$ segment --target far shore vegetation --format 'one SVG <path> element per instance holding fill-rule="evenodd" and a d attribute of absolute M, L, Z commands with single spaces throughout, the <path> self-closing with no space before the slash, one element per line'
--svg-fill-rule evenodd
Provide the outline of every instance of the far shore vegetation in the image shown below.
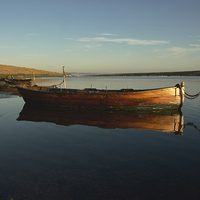
<path fill-rule="evenodd" d="M 83 76 L 99 76 L 97 77 L 104 76 L 200 76 L 200 71 L 183 71 L 181 72 L 161 72 L 143 73 L 124 73 L 102 74 L 98 74 L 82 75 Z M 17 74 L 0 74 L 0 78 L 4 78 L 11 75 L 15 77 L 23 77 L 32 78 L 33 76 L 32 74 L 25 74 L 19 73 Z M 61 74 L 35 74 L 34 76 L 37 77 L 61 77 L 64 75 L 60 73 Z M 66 76 L 72 77 L 76 76 L 76 74 L 74 75 L 70 73 L 67 73 Z"/>
<path fill-rule="evenodd" d="M 0 78 L 5 78 L 12 75 L 14 77 L 21 77 L 32 78 L 33 76 L 32 74 L 22 74 L 18 73 L 20 74 L 0 74 Z M 63 77 L 63 74 L 35 74 L 34 76 L 36 77 Z M 66 76 L 74 76 L 71 74 L 66 74 Z"/>
<path fill-rule="evenodd" d="M 8 76 L 18 77 L 22 76 L 21 77 L 33 78 L 33 76 L 36 77 L 62 77 L 63 75 L 62 73 L 54 72 L 43 70 L 35 69 L 33 68 L 19 67 L 8 65 L 4 65 L 0 64 L 0 78 L 4 78 Z M 200 70 L 195 70 L 197 71 L 187 71 L 167 72 L 157 72 L 137 73 L 110 73 L 106 74 L 94 73 L 87 74 L 81 73 L 67 73 L 64 75 L 69 76 L 77 76 L 78 74 L 82 76 L 127 76 L 200 76 Z"/>
<path fill-rule="evenodd" d="M 11 75 L 15 77 L 15 76 L 20 77 L 28 77 L 26 78 L 31 77 L 33 77 L 33 75 L 32 74 L 0 74 L 0 77 L 5 78 L 3 77 L 11 76 Z M 61 76 L 59 77 L 64 76 L 62 74 L 58 75 L 54 75 L 50 74 L 52 75 L 46 74 L 35 74 L 34 76 L 37 77 L 57 77 Z"/>
<path fill-rule="evenodd" d="M 159 72 L 143 73 L 119 73 L 107 74 L 103 74 L 89 75 L 92 76 L 200 76 L 200 70 L 198 71 L 188 71 L 172 72 Z"/>

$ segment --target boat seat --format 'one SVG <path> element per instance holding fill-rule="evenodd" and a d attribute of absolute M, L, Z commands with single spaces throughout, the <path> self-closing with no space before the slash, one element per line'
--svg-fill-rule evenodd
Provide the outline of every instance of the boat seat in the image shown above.
<path fill-rule="evenodd" d="M 53 92 L 62 92 L 73 93 L 77 93 L 77 90 L 75 89 L 65 89 L 53 88 L 49 88 L 48 90 L 48 87 L 46 91 Z"/>
<path fill-rule="evenodd" d="M 86 88 L 84 89 L 85 93 L 95 94 L 100 93 L 98 92 L 100 91 L 95 88 Z"/>

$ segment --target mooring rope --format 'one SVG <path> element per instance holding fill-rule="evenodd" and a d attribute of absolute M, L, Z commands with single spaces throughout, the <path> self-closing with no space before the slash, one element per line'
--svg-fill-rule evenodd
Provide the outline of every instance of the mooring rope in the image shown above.
<path fill-rule="evenodd" d="M 198 130 L 200 133 L 200 129 L 195 125 L 191 122 L 186 123 L 188 124 L 184 124 L 184 128 L 187 126 L 191 126 Z"/>
<path fill-rule="evenodd" d="M 198 92 L 198 93 L 194 95 L 190 95 L 184 91 L 185 97 L 189 99 L 193 99 L 197 98 L 200 94 L 200 92 Z"/>
<path fill-rule="evenodd" d="M 54 86 L 54 88 L 60 85 L 65 81 L 63 80 L 60 84 L 52 85 L 53 88 Z"/>

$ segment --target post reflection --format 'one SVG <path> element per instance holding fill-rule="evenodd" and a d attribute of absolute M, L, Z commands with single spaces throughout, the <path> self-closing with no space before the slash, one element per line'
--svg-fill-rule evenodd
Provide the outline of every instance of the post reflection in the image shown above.
<path fill-rule="evenodd" d="M 62 109 L 45 108 L 31 105 L 26 103 L 24 106 L 17 119 L 19 121 L 47 122 L 54 123 L 58 125 L 68 126 L 73 125 L 78 125 L 95 126 L 100 128 L 109 129 L 113 129 L 117 128 L 124 129 L 140 129 L 157 131 L 162 132 L 172 132 L 178 135 L 183 135 L 184 121 L 181 111 L 176 110 L 170 111 L 149 112 L 145 111 L 135 112 L 103 111 L 88 110 Z"/>

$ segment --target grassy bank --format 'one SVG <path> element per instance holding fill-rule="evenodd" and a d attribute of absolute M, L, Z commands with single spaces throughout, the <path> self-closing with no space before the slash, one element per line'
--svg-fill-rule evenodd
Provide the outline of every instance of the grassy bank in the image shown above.
<path fill-rule="evenodd" d="M 22 76 L 31 77 L 33 73 L 35 76 L 36 77 L 43 77 L 62 76 L 62 73 L 54 72 L 38 69 L 22 67 L 13 66 L 9 65 L 1 65 L 0 63 L 0 77 L 6 77 L 8 75 L 18 76 Z"/>
<path fill-rule="evenodd" d="M 15 76 L 18 77 L 25 77 L 30 78 L 31 76 L 31 79 L 33 75 L 31 74 L 0 74 L 0 78 L 4 78 L 11 75 L 15 77 Z M 35 74 L 35 77 L 61 77 L 62 75 L 63 74 L 56 75 L 58 74 Z"/>

